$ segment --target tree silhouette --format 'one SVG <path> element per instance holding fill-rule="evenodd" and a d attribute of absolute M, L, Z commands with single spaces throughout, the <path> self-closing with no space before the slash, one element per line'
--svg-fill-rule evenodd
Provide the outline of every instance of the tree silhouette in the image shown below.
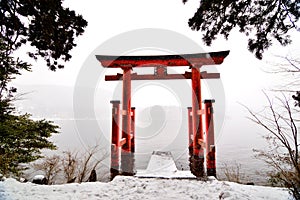
<path fill-rule="evenodd" d="M 298 91 L 297 90 L 296 95 L 292 95 L 292 97 L 295 101 L 295 106 L 296 106 L 300 107 L 300 91 Z"/>
<path fill-rule="evenodd" d="M 40 57 L 44 59 L 51 70 L 55 70 L 57 68 L 63 68 L 62 62 L 70 60 L 71 56 L 69 53 L 72 48 L 76 46 L 74 42 L 75 37 L 81 35 L 84 31 L 84 27 L 88 26 L 87 23 L 80 15 L 76 15 L 76 13 L 68 8 L 62 7 L 62 0 L 45 0 L 41 1 L 37 0 L 0 0 L 0 12 L 1 34 L 0 36 L 7 49 L 7 55 L 10 55 L 12 51 L 14 51 L 26 43 L 36 48 L 33 52 L 28 52 L 29 56 L 36 59 Z"/>
<path fill-rule="evenodd" d="M 17 174 L 24 168 L 19 165 L 22 163 L 27 163 L 35 160 L 41 157 L 41 149 L 46 148 L 51 149 L 55 149 L 55 145 L 47 139 L 53 134 L 51 133 L 58 133 L 58 127 L 49 121 L 43 120 L 32 120 L 30 114 L 21 114 L 17 112 L 12 102 L 18 98 L 16 88 L 9 86 L 9 83 L 24 71 L 31 71 L 30 64 L 23 61 L 14 54 L 21 47 L 26 47 L 28 50 L 28 55 L 35 59 L 41 58 L 45 60 L 47 66 L 52 70 L 59 68 L 63 68 L 63 63 L 71 59 L 70 50 L 76 46 L 73 39 L 83 33 L 87 23 L 82 17 L 71 10 L 62 6 L 62 0 L 1 0 L 0 3 L 0 174 L 9 175 L 12 173 Z"/>
<path fill-rule="evenodd" d="M 212 41 L 215 40 L 217 35 L 222 35 L 227 39 L 232 29 L 237 28 L 248 37 L 248 47 L 249 51 L 254 52 L 257 59 L 262 59 L 264 50 L 268 49 L 272 45 L 273 39 L 277 40 L 281 45 L 286 45 L 292 42 L 291 41 L 289 31 L 293 29 L 299 31 L 297 24 L 300 14 L 300 4 L 299 0 L 201 0 L 199 7 L 193 17 L 189 19 L 188 24 L 192 30 L 201 31 L 203 32 L 203 40 L 207 45 L 211 45 Z M 189 0 L 183 0 L 184 4 Z"/>

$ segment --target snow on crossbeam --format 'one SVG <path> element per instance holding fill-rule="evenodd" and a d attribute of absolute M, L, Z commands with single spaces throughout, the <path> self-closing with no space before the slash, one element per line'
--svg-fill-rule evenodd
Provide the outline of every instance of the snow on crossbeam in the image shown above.
<path fill-rule="evenodd" d="M 155 151 L 152 154 L 146 170 L 138 170 L 135 176 L 139 177 L 148 178 L 197 178 L 193 175 L 192 175 L 190 171 L 179 171 L 177 168 L 171 153 L 172 152 Z"/>

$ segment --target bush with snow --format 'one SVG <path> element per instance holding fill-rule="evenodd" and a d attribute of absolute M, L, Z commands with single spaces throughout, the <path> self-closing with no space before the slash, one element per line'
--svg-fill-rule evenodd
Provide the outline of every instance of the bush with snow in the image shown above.
<path fill-rule="evenodd" d="M 47 178 L 43 175 L 35 175 L 33 178 L 32 183 L 46 185 L 48 182 Z"/>

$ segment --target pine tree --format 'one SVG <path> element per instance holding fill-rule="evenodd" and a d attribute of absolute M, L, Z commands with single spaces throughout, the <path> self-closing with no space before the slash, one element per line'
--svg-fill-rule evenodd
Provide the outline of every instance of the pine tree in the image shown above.
<path fill-rule="evenodd" d="M 13 53 L 21 47 L 29 44 L 36 48 L 28 53 L 29 56 L 35 59 L 41 58 L 45 60 L 47 66 L 54 71 L 58 68 L 64 68 L 63 63 L 71 59 L 70 50 L 76 46 L 73 39 L 83 33 L 87 23 L 82 17 L 70 9 L 62 7 L 62 0 L 1 0 L 0 3 L 0 173 L 6 175 L 13 174 L 17 174 L 23 169 L 21 164 L 31 162 L 41 157 L 41 149 L 54 149 L 57 147 L 47 139 L 53 134 L 58 133 L 58 127 L 50 121 L 44 120 L 32 120 L 30 114 L 21 114 L 17 113 L 13 103 L 18 97 L 17 88 L 9 86 L 12 80 L 14 79 L 24 71 L 31 71 L 31 65 L 17 57 L 13 57 Z"/>
<path fill-rule="evenodd" d="M 248 47 L 249 51 L 254 52 L 257 59 L 262 59 L 263 52 L 271 46 L 275 38 L 282 46 L 291 43 L 289 32 L 291 30 L 295 30 L 299 31 L 297 24 L 300 14 L 300 5 L 299 0 L 200 0 L 199 7 L 193 17 L 189 19 L 188 24 L 192 30 L 195 30 L 203 32 L 203 41 L 209 46 L 218 35 L 223 35 L 227 40 L 230 33 L 234 28 L 238 28 L 240 32 L 245 34 L 248 38 Z M 189 0 L 183 0 L 184 4 Z"/>

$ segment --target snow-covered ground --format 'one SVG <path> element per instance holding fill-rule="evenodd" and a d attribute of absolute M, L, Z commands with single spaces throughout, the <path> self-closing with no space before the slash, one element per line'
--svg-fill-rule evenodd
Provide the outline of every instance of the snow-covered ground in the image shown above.
<path fill-rule="evenodd" d="M 0 182 L 0 200 L 66 200 L 64 199 L 81 200 L 114 199 L 116 200 L 121 199 L 125 200 L 130 199 L 136 200 L 137 199 L 149 200 L 156 199 L 174 199 L 178 200 L 185 199 L 211 199 L 215 200 L 220 199 L 231 199 L 242 200 L 246 199 L 255 200 L 265 199 L 276 200 L 292 200 L 292 198 L 287 190 L 282 188 L 276 188 L 259 186 L 243 185 L 231 182 L 217 181 L 214 177 L 210 177 L 205 181 L 196 180 L 194 176 L 188 171 L 179 171 L 176 166 L 170 152 L 163 152 L 155 151 L 152 155 L 146 170 L 138 171 L 136 177 L 131 177 L 119 176 L 115 177 L 113 181 L 106 183 L 100 182 L 75 184 L 55 185 L 50 186 L 44 185 L 38 185 L 31 183 L 21 183 L 13 179 L 7 179 L 3 182 Z"/>
<path fill-rule="evenodd" d="M 219 181 L 213 178 L 209 178 L 208 181 L 168 179 L 143 178 L 133 177 L 127 177 L 117 176 L 112 182 L 106 183 L 99 182 L 89 183 L 83 183 L 79 184 L 75 183 L 62 185 L 54 185 L 50 186 L 44 185 L 38 185 L 31 183 L 22 183 L 10 178 L 0 183 L 0 200 L 60 200 L 71 199 L 77 200 L 116 199 L 144 199 L 175 199 L 179 200 L 184 199 L 234 199 L 238 200 L 249 199 L 258 200 L 262 199 L 279 200 L 287 200 L 292 198 L 286 189 L 258 186 L 243 185 L 230 182 Z"/>

